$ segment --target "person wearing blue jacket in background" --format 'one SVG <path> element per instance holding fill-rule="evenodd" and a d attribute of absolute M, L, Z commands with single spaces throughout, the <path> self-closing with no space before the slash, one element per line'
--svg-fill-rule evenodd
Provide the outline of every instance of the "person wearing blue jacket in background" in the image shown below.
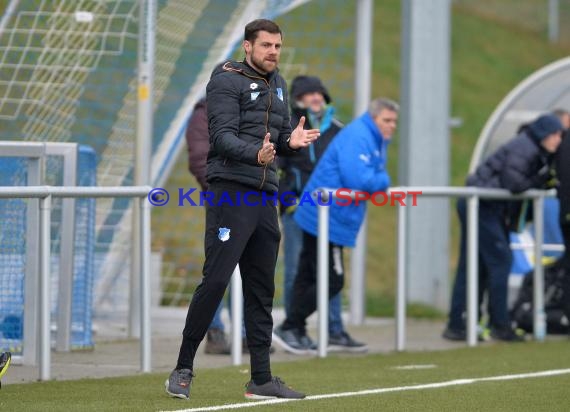
<path fill-rule="evenodd" d="M 316 310 L 317 292 L 317 208 L 315 203 L 307 200 L 307 195 L 321 186 L 334 189 L 344 188 L 372 193 L 386 190 L 390 185 L 390 177 L 385 167 L 387 146 L 397 126 L 399 106 L 394 102 L 383 97 L 372 101 L 367 112 L 354 120 L 342 129 L 328 146 L 305 187 L 303 196 L 299 199 L 294 218 L 303 231 L 303 244 L 294 286 L 291 310 L 284 322 L 274 332 L 273 340 L 290 352 L 301 354 L 314 352 L 316 346 L 306 333 L 306 319 Z M 345 200 L 332 202 L 330 208 L 329 257 L 329 298 L 339 294 L 344 282 L 343 247 L 353 247 L 366 211 L 366 202 L 357 203 Z"/>
<path fill-rule="evenodd" d="M 522 129 L 518 135 L 500 147 L 480 164 L 474 173 L 469 175 L 466 182 L 467 186 L 506 189 L 515 194 L 531 189 L 545 189 L 550 184 L 554 155 L 561 141 L 562 125 L 557 115 L 547 114 L 540 117 Z M 512 260 L 509 238 L 509 231 L 515 231 L 526 218 L 521 201 L 503 201 L 491 199 L 482 199 L 479 203 L 478 237 L 479 281 L 484 283 L 479 287 L 488 292 L 490 327 L 490 334 L 493 339 L 509 342 L 519 342 L 525 340 L 512 329 L 507 303 L 508 281 Z M 467 229 L 466 200 L 462 198 L 456 203 L 461 226 L 460 254 L 452 296 L 447 327 L 442 334 L 445 339 L 456 341 L 466 339 L 466 326 L 465 321 L 467 256 L 466 249 Z"/>

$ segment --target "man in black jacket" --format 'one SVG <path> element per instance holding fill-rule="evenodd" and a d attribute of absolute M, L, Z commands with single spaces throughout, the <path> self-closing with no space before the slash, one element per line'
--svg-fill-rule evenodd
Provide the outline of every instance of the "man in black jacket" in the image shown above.
<path fill-rule="evenodd" d="M 246 335 L 251 358 L 251 381 L 247 384 L 245 396 L 250 399 L 287 398 L 304 398 L 304 394 L 297 392 L 286 386 L 280 378 L 272 376 L 270 368 L 270 350 L 273 324 L 271 312 L 274 294 L 274 274 L 280 238 L 276 206 L 278 183 L 275 155 L 293 155 L 295 151 L 312 143 L 319 135 L 319 130 L 303 130 L 305 119 L 301 119 L 297 127 L 291 131 L 286 83 L 277 71 L 282 42 L 281 29 L 270 20 L 260 19 L 248 23 L 245 28 L 243 46 L 246 56 L 244 62 L 227 62 L 215 68 L 207 86 L 208 115 L 210 142 L 207 165 L 207 180 L 213 196 L 206 209 L 205 256 L 202 281 L 195 291 L 189 307 L 177 364 L 166 383 L 166 392 L 173 396 L 188 400 L 193 373 L 193 363 L 198 346 L 203 339 L 238 262 L 242 273 Z"/>
<path fill-rule="evenodd" d="M 562 124 L 556 115 L 543 115 L 522 130 L 516 137 L 505 144 L 485 160 L 467 180 L 467 186 L 508 189 L 513 193 L 519 193 L 534 188 L 539 189 L 544 188 L 551 177 L 550 169 L 553 162 L 553 156 L 561 141 Z M 488 291 L 491 338 L 511 342 L 523 340 L 512 329 L 507 304 L 508 281 L 512 260 L 509 239 L 509 231 L 517 229 L 521 215 L 521 201 L 508 202 L 493 200 L 481 200 L 479 204 L 479 277 L 488 283 L 482 288 Z M 466 305 L 466 241 L 467 237 L 466 200 L 461 198 L 456 204 L 461 226 L 460 254 L 447 327 L 442 336 L 450 340 L 466 340 L 466 330 L 464 316 Z"/>
<path fill-rule="evenodd" d="M 190 172 L 195 178 L 200 186 L 201 191 L 204 192 L 208 190 L 208 184 L 206 180 L 206 171 L 207 157 L 209 149 L 209 140 L 207 110 L 206 98 L 202 97 L 195 105 L 191 116 L 188 121 L 185 136 L 187 145 L 188 159 L 188 167 Z M 221 302 L 207 331 L 206 340 L 206 345 L 204 351 L 207 354 L 216 354 L 227 355 L 231 354 L 231 349 L 224 332 L 224 325 L 222 321 L 222 314 L 223 304 Z M 244 345 L 242 350 L 247 351 L 247 346 Z M 244 332 L 241 336 L 245 336 Z"/>

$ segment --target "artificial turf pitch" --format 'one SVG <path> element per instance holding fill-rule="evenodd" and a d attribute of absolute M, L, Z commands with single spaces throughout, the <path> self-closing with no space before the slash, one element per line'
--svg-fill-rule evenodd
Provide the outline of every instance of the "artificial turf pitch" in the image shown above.
<path fill-rule="evenodd" d="M 299 361 L 273 364 L 273 372 L 295 388 L 304 391 L 309 395 L 335 394 L 387 388 L 397 388 L 391 391 L 323 399 L 312 399 L 276 404 L 262 404 L 244 409 L 258 411 L 511 411 L 570 411 L 570 341 L 563 339 L 541 343 L 494 344 L 478 347 L 443 351 L 362 356 L 335 355 L 324 359 L 300 357 Z M 169 398 L 164 391 L 163 386 L 168 373 L 161 373 L 115 378 L 5 385 L 0 392 L 0 411 L 139 411 L 178 410 L 227 405 L 236 408 L 242 403 L 252 403 L 243 399 L 243 389 L 248 377 L 248 371 L 243 367 L 229 367 L 217 369 L 197 370 L 190 401 Z M 521 374 L 553 370 L 563 371 L 559 375 L 470 382 L 465 381 L 442 387 L 430 387 L 425 385 L 456 380 Z"/>

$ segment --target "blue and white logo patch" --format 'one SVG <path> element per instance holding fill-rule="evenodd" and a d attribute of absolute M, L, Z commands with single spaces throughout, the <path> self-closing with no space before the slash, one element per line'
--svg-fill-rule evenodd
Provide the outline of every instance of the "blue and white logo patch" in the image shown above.
<path fill-rule="evenodd" d="M 228 228 L 220 227 L 219 229 L 218 238 L 223 242 L 224 242 L 230 239 L 230 229 Z"/>
<path fill-rule="evenodd" d="M 284 98 L 283 96 L 283 92 L 282 88 L 278 88 L 276 89 L 278 98 L 279 98 L 282 102 Z"/>
<path fill-rule="evenodd" d="M 255 101 L 259 95 L 261 93 L 259 92 L 251 92 L 251 101 Z"/>

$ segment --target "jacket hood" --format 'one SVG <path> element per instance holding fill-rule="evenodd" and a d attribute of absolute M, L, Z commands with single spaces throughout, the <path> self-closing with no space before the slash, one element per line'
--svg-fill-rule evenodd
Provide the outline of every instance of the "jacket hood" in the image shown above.
<path fill-rule="evenodd" d="M 269 81 L 278 73 L 278 69 L 275 70 L 267 75 L 264 75 L 256 71 L 244 61 L 243 62 L 233 61 L 227 61 L 217 65 L 211 74 L 211 78 L 216 76 L 222 73 L 230 71 L 236 72 L 252 77 L 259 77 L 267 79 Z"/>

